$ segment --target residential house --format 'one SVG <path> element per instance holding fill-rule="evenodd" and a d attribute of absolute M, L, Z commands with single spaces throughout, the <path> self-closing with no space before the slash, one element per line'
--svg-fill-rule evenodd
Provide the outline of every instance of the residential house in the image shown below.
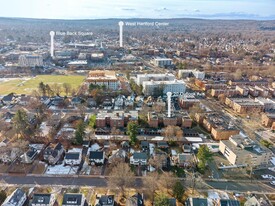
<path fill-rule="evenodd" d="M 12 93 L 11 93 L 7 95 L 2 98 L 2 102 L 6 105 L 8 105 L 13 104 L 11 103 L 15 100 L 16 96 Z"/>
<path fill-rule="evenodd" d="M 103 151 L 89 151 L 89 160 L 90 164 L 101 165 L 103 165 L 105 160 L 105 152 Z"/>
<path fill-rule="evenodd" d="M 81 103 L 85 101 L 81 98 L 79 97 L 73 97 L 71 101 L 72 106 L 77 106 L 81 104 Z"/>
<path fill-rule="evenodd" d="M 84 206 L 86 204 L 86 200 L 83 194 L 77 194 L 69 193 L 65 193 L 63 197 L 62 206 Z"/>
<path fill-rule="evenodd" d="M 205 198 L 196 198 L 190 197 L 186 200 L 185 205 L 188 206 L 207 206 L 209 205 L 207 199 Z"/>
<path fill-rule="evenodd" d="M 141 145 L 140 143 L 142 151 L 145 152 L 149 150 L 149 142 L 147 141 L 141 141 Z"/>
<path fill-rule="evenodd" d="M 7 138 L 3 139 L 0 143 L 0 147 L 6 147 L 8 144 L 9 140 Z"/>
<path fill-rule="evenodd" d="M 142 196 L 140 193 L 137 193 L 132 196 L 128 198 L 127 198 L 126 202 L 126 206 L 144 206 L 143 194 Z"/>
<path fill-rule="evenodd" d="M 117 160 L 124 162 L 125 162 L 126 155 L 126 151 L 122 149 L 116 149 L 118 150 L 113 150 L 111 155 L 108 159 L 108 163 L 112 163 L 116 161 Z"/>
<path fill-rule="evenodd" d="M 82 153 L 80 152 L 74 152 L 70 151 L 72 152 L 68 152 L 65 154 L 65 158 L 64 158 L 66 166 L 67 165 L 80 165 L 82 158 Z"/>
<path fill-rule="evenodd" d="M 194 158 L 193 154 L 189 153 L 180 153 L 182 154 L 178 154 L 178 165 L 181 167 L 187 167 L 191 165 L 193 160 L 194 160 Z"/>
<path fill-rule="evenodd" d="M 95 206 L 114 206 L 115 204 L 114 195 L 103 195 L 98 197 L 97 195 L 96 199 Z"/>
<path fill-rule="evenodd" d="M 90 107 L 96 107 L 97 105 L 96 101 L 92 98 L 88 98 L 86 102 L 87 102 L 87 106 Z"/>
<path fill-rule="evenodd" d="M 60 159 L 60 158 L 64 152 L 63 144 L 59 143 L 57 144 L 53 147 L 51 145 L 46 148 L 43 155 L 44 160 L 50 164 L 51 165 L 53 165 L 57 163 Z"/>
<path fill-rule="evenodd" d="M 8 196 L 2 205 L 3 206 L 23 206 L 27 199 L 27 197 L 25 193 L 22 189 L 19 188 L 17 189 L 9 196 Z"/>
<path fill-rule="evenodd" d="M 240 206 L 240 202 L 238 200 L 226 199 L 220 199 L 218 203 L 219 206 Z"/>
<path fill-rule="evenodd" d="M 169 206 L 177 206 L 176 199 L 174 198 L 170 198 L 168 199 L 169 203 Z"/>
<path fill-rule="evenodd" d="M 268 206 L 271 205 L 264 200 L 262 198 L 259 200 L 254 196 L 250 197 L 244 204 L 244 206 Z"/>
<path fill-rule="evenodd" d="M 53 194 L 34 194 L 31 201 L 30 202 L 29 206 L 53 206 L 55 202 L 55 198 Z"/>
<path fill-rule="evenodd" d="M 34 148 L 31 147 L 27 152 L 22 155 L 21 160 L 23 163 L 29 164 L 33 162 L 38 155 L 38 150 Z"/>
<path fill-rule="evenodd" d="M 146 153 L 142 152 L 135 152 L 130 158 L 130 164 L 135 165 L 147 165 L 147 159 L 148 157 Z"/>
<path fill-rule="evenodd" d="M 166 141 L 158 141 L 157 143 L 157 147 L 161 149 L 168 149 L 169 147 L 169 146 Z"/>

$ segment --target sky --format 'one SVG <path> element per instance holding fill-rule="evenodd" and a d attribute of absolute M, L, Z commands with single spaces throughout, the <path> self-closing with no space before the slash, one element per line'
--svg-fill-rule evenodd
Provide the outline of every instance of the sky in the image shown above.
<path fill-rule="evenodd" d="M 94 19 L 117 18 L 198 18 L 221 19 L 268 19 L 275 20 L 275 0 L 0 0 L 0 17 L 15 17 L 53 19 Z"/>

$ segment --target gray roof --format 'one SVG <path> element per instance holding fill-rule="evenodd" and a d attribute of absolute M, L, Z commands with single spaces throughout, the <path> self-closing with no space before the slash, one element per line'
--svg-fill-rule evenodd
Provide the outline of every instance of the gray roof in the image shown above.
<path fill-rule="evenodd" d="M 147 154 L 143 152 L 136 152 L 133 154 L 133 158 L 136 159 L 147 159 Z"/>
<path fill-rule="evenodd" d="M 240 202 L 236 200 L 226 199 L 221 199 L 220 202 L 220 206 L 240 206 Z"/>
<path fill-rule="evenodd" d="M 104 152 L 102 151 L 90 151 L 89 155 L 89 159 L 103 159 L 104 155 Z"/>
<path fill-rule="evenodd" d="M 34 193 L 33 198 L 31 202 L 33 204 L 49 204 L 51 199 L 51 194 L 35 194 Z"/>
<path fill-rule="evenodd" d="M 9 196 L 5 202 L 6 203 L 10 203 L 12 205 L 18 205 L 18 204 L 22 199 L 25 195 L 25 192 L 21 189 L 19 188 L 17 189 L 13 192 L 11 196 Z M 3 205 L 5 205 L 4 203 Z"/>
<path fill-rule="evenodd" d="M 206 198 L 188 198 L 186 202 L 186 206 L 208 206 L 208 202 Z"/>
<path fill-rule="evenodd" d="M 97 205 L 95 206 L 113 206 L 114 204 L 114 195 L 104 195 L 102 196 L 101 196 Z"/>
<path fill-rule="evenodd" d="M 81 206 L 82 204 L 82 194 L 70 194 L 66 193 L 68 194 L 64 194 L 63 198 L 62 205 L 68 205 Z"/>
<path fill-rule="evenodd" d="M 79 159 L 80 153 L 78 152 L 68 152 L 70 153 L 66 153 L 65 158 L 66 159 L 75 159 L 75 160 Z"/>

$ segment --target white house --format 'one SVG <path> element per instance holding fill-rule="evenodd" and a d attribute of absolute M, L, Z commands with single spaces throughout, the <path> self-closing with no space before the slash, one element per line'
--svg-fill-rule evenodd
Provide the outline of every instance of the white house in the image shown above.
<path fill-rule="evenodd" d="M 21 189 L 17 188 L 19 189 L 17 189 L 9 196 L 8 196 L 2 205 L 3 206 L 23 206 L 26 201 L 27 198 L 25 192 Z"/>
<path fill-rule="evenodd" d="M 85 202 L 86 202 L 85 198 L 83 194 L 71 194 L 66 193 L 63 197 L 62 206 L 84 206 Z"/>
<path fill-rule="evenodd" d="M 34 194 L 31 201 L 30 202 L 30 206 L 53 206 L 55 202 L 55 198 L 53 194 Z"/>
<path fill-rule="evenodd" d="M 135 165 L 147 165 L 147 154 L 143 152 L 136 152 L 132 154 L 134 155 L 130 157 L 130 164 Z"/>
<path fill-rule="evenodd" d="M 100 165 L 104 164 L 105 156 L 105 152 L 103 151 L 89 151 L 89 160 L 90 164 L 93 164 Z"/>
<path fill-rule="evenodd" d="M 82 158 L 82 153 L 78 151 L 74 152 L 67 152 L 65 155 L 65 156 L 64 160 L 66 165 L 80 165 Z"/>

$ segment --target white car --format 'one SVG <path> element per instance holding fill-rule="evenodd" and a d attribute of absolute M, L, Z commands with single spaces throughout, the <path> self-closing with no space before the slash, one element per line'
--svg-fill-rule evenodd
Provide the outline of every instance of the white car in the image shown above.
<path fill-rule="evenodd" d="M 271 175 L 267 174 L 263 175 L 260 176 L 265 179 L 270 179 L 271 180 L 275 179 L 275 177 Z"/>
<path fill-rule="evenodd" d="M 272 185 L 275 185 L 275 181 L 273 181 L 269 183 Z"/>

